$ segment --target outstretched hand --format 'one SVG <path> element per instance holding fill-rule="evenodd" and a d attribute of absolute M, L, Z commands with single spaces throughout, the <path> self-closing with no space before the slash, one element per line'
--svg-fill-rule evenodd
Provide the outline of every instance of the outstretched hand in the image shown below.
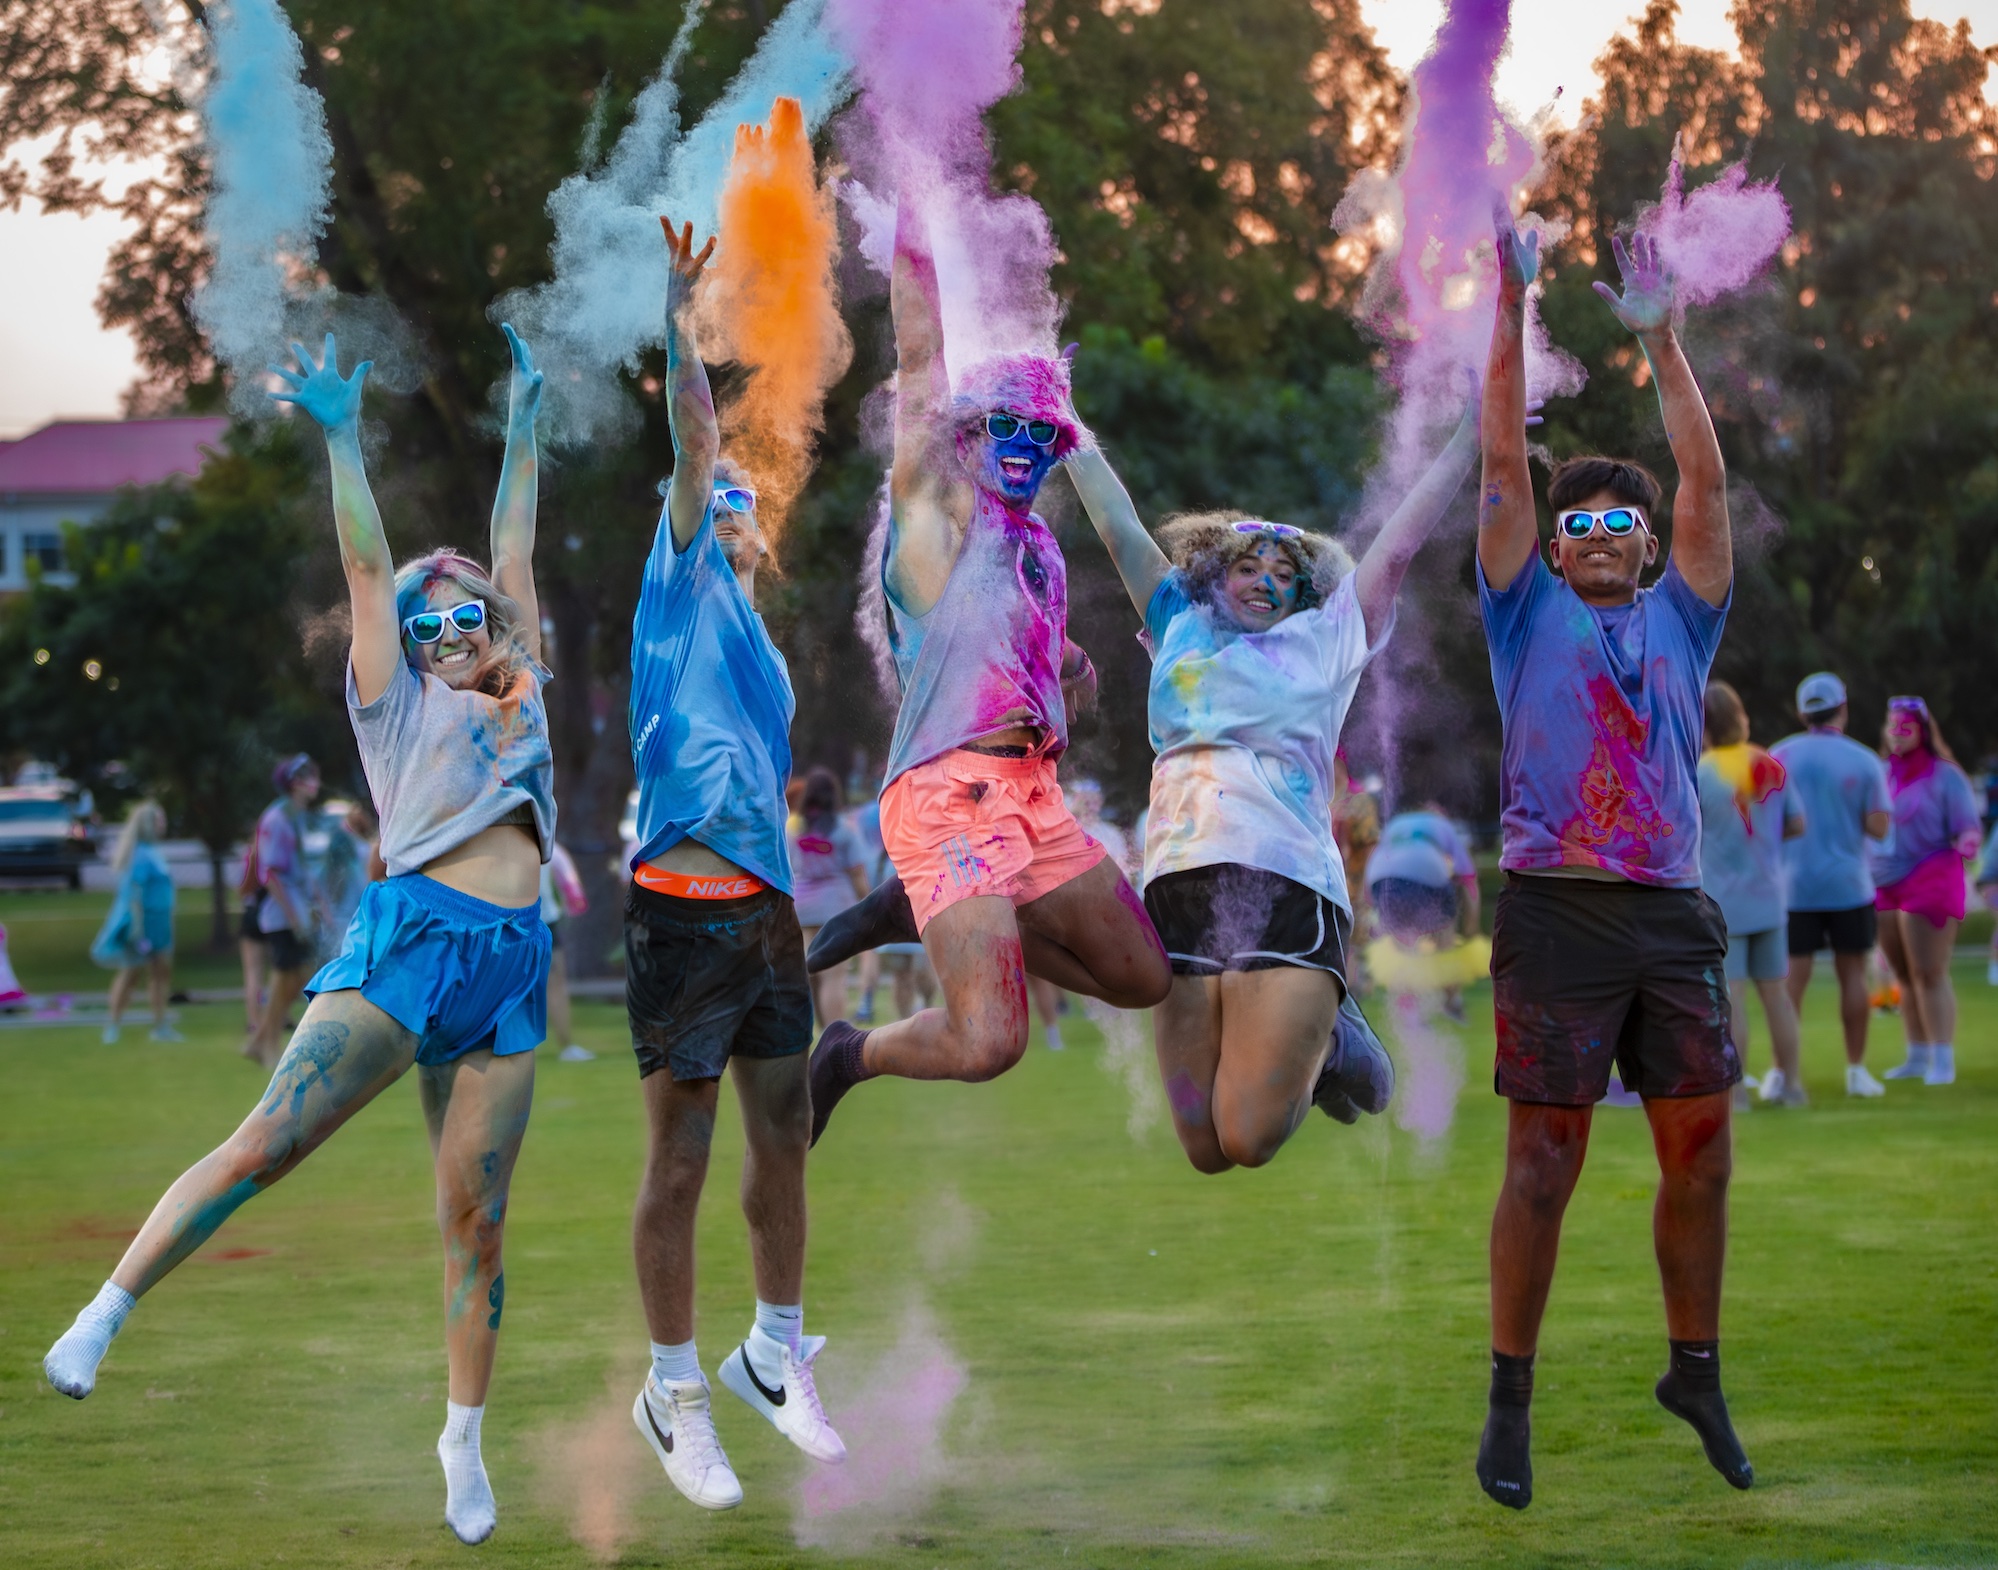
<path fill-rule="evenodd" d="M 1501 204 L 1494 207 L 1495 236 L 1502 298 L 1511 303 L 1522 301 L 1537 274 L 1538 262 L 1539 231 L 1521 235 L 1508 208 Z"/>
<path fill-rule="evenodd" d="M 1626 328 L 1641 337 L 1663 331 L 1673 325 L 1677 299 L 1671 277 L 1658 257 L 1656 241 L 1641 233 L 1634 236 L 1628 249 L 1620 237 L 1613 237 L 1613 249 L 1624 286 L 1621 296 L 1609 285 L 1598 280 L 1593 286 Z"/>
<path fill-rule="evenodd" d="M 668 309 L 675 310 L 690 297 L 693 288 L 715 248 L 717 238 L 711 235 L 699 252 L 694 251 L 693 226 L 689 221 L 677 235 L 671 218 L 663 215 L 660 220 L 669 252 Z"/>
<path fill-rule="evenodd" d="M 289 402 L 305 410 L 328 434 L 357 429 L 361 410 L 363 385 L 373 361 L 362 361 L 348 379 L 338 375 L 336 336 L 330 332 L 325 335 L 322 360 L 316 363 L 302 345 L 294 343 L 291 348 L 301 370 L 295 372 L 274 364 L 269 369 L 285 383 L 285 390 L 267 394 L 274 401 Z"/>
<path fill-rule="evenodd" d="M 532 425 L 542 394 L 544 375 L 534 364 L 530 349 L 510 323 L 502 323 L 502 330 L 509 346 L 512 364 L 510 384 L 509 417 L 511 423 Z"/>

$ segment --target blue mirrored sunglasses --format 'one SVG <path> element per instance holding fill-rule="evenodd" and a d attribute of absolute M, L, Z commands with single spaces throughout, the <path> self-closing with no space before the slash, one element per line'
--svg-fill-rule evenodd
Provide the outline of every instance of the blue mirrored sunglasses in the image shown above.
<path fill-rule="evenodd" d="M 756 492 L 747 488 L 730 486 L 732 487 L 717 487 L 714 492 L 716 499 L 733 512 L 740 514 L 753 512 L 757 503 Z"/>
<path fill-rule="evenodd" d="M 1628 535 L 1636 528 L 1648 526 L 1642 513 L 1633 508 L 1612 508 L 1599 514 L 1580 509 L 1573 509 L 1562 512 L 1558 519 L 1559 527 L 1568 538 L 1580 540 L 1590 535 L 1599 522 L 1608 536 L 1620 538 Z"/>
<path fill-rule="evenodd" d="M 402 624 L 403 635 L 416 645 L 426 645 L 438 642 L 443 637 L 447 622 L 461 634 L 470 634 L 485 625 L 486 609 L 482 601 L 472 600 L 453 607 L 447 611 L 426 609 L 405 619 Z"/>
<path fill-rule="evenodd" d="M 995 440 L 1006 441 L 1024 429 L 1031 443 L 1044 448 L 1053 446 L 1059 434 L 1059 428 L 1054 422 L 1038 419 L 1023 419 L 1007 411 L 997 411 L 987 415 L 985 428 Z"/>

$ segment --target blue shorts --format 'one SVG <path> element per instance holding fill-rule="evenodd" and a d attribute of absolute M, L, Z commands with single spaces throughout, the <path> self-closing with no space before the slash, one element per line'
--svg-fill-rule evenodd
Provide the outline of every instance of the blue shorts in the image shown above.
<path fill-rule="evenodd" d="M 502 1056 L 535 1050 L 546 1035 L 546 987 L 552 944 L 537 901 L 518 908 L 499 907 L 452 889 L 419 873 L 368 884 L 338 954 L 309 980 L 306 996 L 354 988 L 418 1037 L 417 1063 L 436 1065 L 484 1048 Z"/>

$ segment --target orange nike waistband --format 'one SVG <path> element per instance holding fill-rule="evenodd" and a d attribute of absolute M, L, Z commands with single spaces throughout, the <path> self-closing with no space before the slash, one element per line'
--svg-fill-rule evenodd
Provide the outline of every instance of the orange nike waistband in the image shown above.
<path fill-rule="evenodd" d="M 744 873 L 729 876 L 693 875 L 664 870 L 649 863 L 641 863 L 633 870 L 633 879 L 636 884 L 653 892 L 677 898 L 719 900 L 747 897 L 762 891 L 768 886 L 760 878 Z"/>

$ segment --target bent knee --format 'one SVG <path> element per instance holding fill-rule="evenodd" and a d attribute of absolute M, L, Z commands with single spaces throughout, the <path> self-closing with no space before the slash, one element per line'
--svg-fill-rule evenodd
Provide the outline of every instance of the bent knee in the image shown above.
<path fill-rule="evenodd" d="M 1177 1130 L 1182 1148 L 1194 1169 L 1204 1175 L 1217 1175 L 1232 1169 L 1237 1163 L 1228 1156 L 1212 1129 L 1194 1130 L 1179 1126 Z"/>
<path fill-rule="evenodd" d="M 995 1078 L 1017 1065 L 1024 1055 L 1028 1038 L 1026 1021 L 1023 1017 L 1016 1026 L 974 1026 L 959 1033 L 958 1043 L 961 1077 L 968 1082 L 984 1082 Z"/>
<path fill-rule="evenodd" d="M 1272 1161 L 1288 1138 L 1288 1130 L 1263 1127 L 1217 1130 L 1217 1142 L 1223 1155 L 1231 1164 L 1247 1168 L 1260 1168 Z"/>

